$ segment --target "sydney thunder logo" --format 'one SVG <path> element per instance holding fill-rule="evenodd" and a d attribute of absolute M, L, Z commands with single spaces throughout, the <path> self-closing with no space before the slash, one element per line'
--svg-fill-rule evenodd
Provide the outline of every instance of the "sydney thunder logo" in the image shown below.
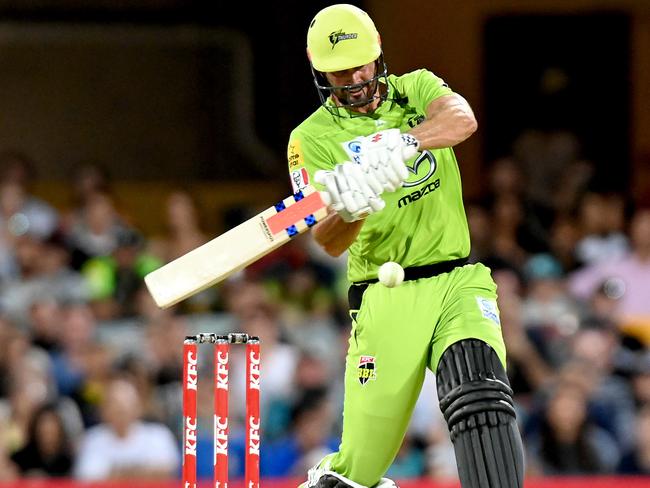
<path fill-rule="evenodd" d="M 359 35 L 356 33 L 345 33 L 341 30 L 338 30 L 331 33 L 328 37 L 333 49 L 338 42 L 345 40 L 352 39 L 356 39 Z"/>

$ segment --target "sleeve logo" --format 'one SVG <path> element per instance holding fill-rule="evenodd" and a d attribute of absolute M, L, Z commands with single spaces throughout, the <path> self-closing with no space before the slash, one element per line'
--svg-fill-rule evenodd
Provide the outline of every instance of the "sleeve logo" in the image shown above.
<path fill-rule="evenodd" d="M 302 153 L 301 148 L 300 140 L 295 140 L 291 141 L 288 146 L 287 155 L 289 167 L 292 170 L 304 165 L 304 158 Z"/>
<path fill-rule="evenodd" d="M 307 171 L 304 167 L 291 171 L 291 181 L 294 193 L 295 193 L 304 189 L 308 186 L 309 182 L 309 176 Z"/>

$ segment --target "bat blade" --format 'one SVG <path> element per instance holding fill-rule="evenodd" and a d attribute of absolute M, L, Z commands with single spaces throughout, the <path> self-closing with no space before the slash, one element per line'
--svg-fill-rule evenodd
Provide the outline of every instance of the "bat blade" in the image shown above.
<path fill-rule="evenodd" d="M 150 293 L 159 307 L 167 308 L 203 290 L 220 282 L 286 243 L 292 238 L 304 232 L 327 215 L 326 205 L 321 196 L 313 187 L 307 187 L 212 240 L 146 275 L 145 282 Z"/>

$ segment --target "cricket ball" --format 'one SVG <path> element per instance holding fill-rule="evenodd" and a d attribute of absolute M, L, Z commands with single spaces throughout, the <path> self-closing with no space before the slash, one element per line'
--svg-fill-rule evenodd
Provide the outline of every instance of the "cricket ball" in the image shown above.
<path fill-rule="evenodd" d="M 404 279 L 404 270 L 399 264 L 395 262 L 390 261 L 383 264 L 379 269 L 378 274 L 378 278 L 379 282 L 385 286 L 390 288 L 395 287 L 401 285 Z"/>

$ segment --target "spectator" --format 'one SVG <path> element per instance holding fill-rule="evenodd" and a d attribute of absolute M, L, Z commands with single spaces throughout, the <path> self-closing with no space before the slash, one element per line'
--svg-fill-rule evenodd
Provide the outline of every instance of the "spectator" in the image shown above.
<path fill-rule="evenodd" d="M 8 440 L 5 412 L 0 409 L 0 483 L 13 481 L 19 477 L 19 469 L 11 460 L 8 451 L 9 440 Z"/>
<path fill-rule="evenodd" d="M 567 293 L 561 265 L 550 254 L 537 254 L 527 260 L 524 267 L 524 273 L 527 283 L 527 293 L 522 304 L 522 319 L 525 326 L 534 341 L 545 345 L 544 355 L 550 364 L 559 365 L 565 360 L 567 354 L 566 349 L 566 339 L 576 332 L 580 323 L 580 308 L 574 299 Z"/>
<path fill-rule="evenodd" d="M 575 360 L 582 362 L 589 368 L 594 379 L 588 386 L 586 391 L 590 400 L 590 414 L 600 427 L 607 429 L 621 447 L 626 448 L 630 443 L 633 433 L 634 403 L 633 394 L 629 384 L 619 376 L 613 374 L 616 358 L 620 351 L 619 337 L 610 325 L 595 322 L 583 324 L 583 328 L 571 338 L 570 347 L 570 356 Z"/>
<path fill-rule="evenodd" d="M 334 452 L 338 445 L 338 438 L 332 435 L 332 406 L 327 396 L 327 391 L 322 389 L 304 391 L 292 411 L 292 430 L 287 436 L 271 443 L 266 448 L 262 447 L 263 451 L 261 455 L 261 470 L 263 475 L 268 477 L 291 476 L 296 476 L 308 469 L 324 456 L 329 453 Z"/>
<path fill-rule="evenodd" d="M 31 306 L 29 312 L 32 339 L 31 343 L 52 355 L 59 346 L 60 338 L 60 326 L 62 318 L 62 312 L 60 304 L 54 299 L 50 297 L 44 297 L 35 301 Z"/>
<path fill-rule="evenodd" d="M 117 245 L 118 234 L 124 229 L 125 225 L 117 211 L 112 197 L 107 192 L 97 192 L 90 195 L 68 230 L 69 245 L 72 250 L 72 268 L 79 270 L 88 259 L 98 256 L 105 256 L 111 254 Z"/>
<path fill-rule="evenodd" d="M 7 438 L 10 442 L 8 450 L 12 453 L 22 448 L 27 441 L 29 426 L 35 412 L 57 393 L 51 378 L 51 364 L 48 357 L 44 352 L 32 347 L 27 338 L 24 334 L 17 334 L 11 338 L 7 351 L 8 378 L 6 378 L 8 387 L 7 404 L 9 408 L 9 415 L 7 421 Z"/>
<path fill-rule="evenodd" d="M 543 131 L 535 129 L 528 129 L 523 131 L 513 144 L 513 151 L 515 159 L 521 162 L 522 171 L 526 178 L 526 191 L 529 198 L 551 208 L 554 202 L 555 190 L 563 180 L 569 169 L 575 165 L 578 160 L 580 149 L 580 142 L 574 134 L 563 130 L 553 130 Z M 576 172 L 573 176 L 578 176 L 581 172 Z"/>
<path fill-rule="evenodd" d="M 631 376 L 632 389 L 633 387 L 635 401 L 637 406 L 650 405 L 650 351 L 646 351 L 637 361 L 636 369 Z"/>
<path fill-rule="evenodd" d="M 28 432 L 26 445 L 12 455 L 12 460 L 19 469 L 23 476 L 37 477 L 61 477 L 69 475 L 72 467 L 72 450 L 61 418 L 54 404 L 45 404 L 36 411 L 31 420 Z"/>
<path fill-rule="evenodd" d="M 74 471 L 76 477 L 85 480 L 120 479 L 165 479 L 174 476 L 179 465 L 179 454 L 175 439 L 167 427 L 156 423 L 148 423 L 140 421 L 141 407 L 138 390 L 126 379 L 114 379 L 109 385 L 102 403 L 102 423 L 89 429 L 86 433 L 79 447 L 79 453 Z"/>
<path fill-rule="evenodd" d="M 189 191 L 181 189 L 176 189 L 170 193 L 166 201 L 165 210 L 165 219 L 166 233 L 151 239 L 146 251 L 162 262 L 168 262 L 194 249 L 207 242 L 208 238 L 202 229 L 199 206 Z M 179 304 L 177 308 L 188 313 L 196 313 L 208 311 L 214 307 L 218 301 L 218 291 L 217 287 L 211 287 L 191 297 Z"/>
<path fill-rule="evenodd" d="M 593 474 L 613 471 L 619 460 L 619 452 L 615 442 L 608 434 L 591 422 L 587 415 L 587 399 L 582 391 L 566 384 L 559 384 L 552 393 L 544 410 L 537 438 L 528 439 L 534 460 L 546 475 Z"/>
<path fill-rule="evenodd" d="M 623 234 L 624 218 L 624 201 L 620 195 L 606 195 L 595 193 L 588 193 L 583 196 L 579 211 L 579 221 L 581 225 L 582 237 L 576 244 L 575 253 L 579 263 L 587 266 L 622 259 L 629 251 L 629 245 L 627 237 Z"/>
<path fill-rule="evenodd" d="M 0 167 L 2 171 L 0 178 L 0 226 L 4 227 L 7 223 L 16 236 L 28 233 L 40 239 L 46 238 L 57 228 L 59 219 L 58 213 L 51 205 L 29 193 L 31 184 L 35 175 L 34 164 L 27 156 L 21 153 L 12 151 L 7 151 L 0 154 Z"/>
<path fill-rule="evenodd" d="M 629 327 L 629 331 L 636 334 L 645 344 L 650 344 L 650 300 L 648 300 L 648 291 L 650 287 L 650 208 L 638 210 L 634 215 L 630 225 L 630 236 L 633 250 L 622 259 L 595 264 L 577 272 L 572 275 L 569 282 L 570 291 L 576 296 L 584 300 L 588 300 L 598 288 L 607 280 L 614 278 L 620 280 L 624 290 L 617 303 L 616 314 L 623 327 Z"/>
<path fill-rule="evenodd" d="M 73 193 L 74 197 L 73 204 L 74 208 L 77 209 L 84 207 L 87 202 L 97 193 L 105 193 L 110 191 L 110 178 L 106 169 L 100 165 L 89 163 L 85 163 L 75 168 L 74 173 L 72 177 L 73 181 Z"/>
<path fill-rule="evenodd" d="M 53 355 L 53 372 L 59 392 L 65 395 L 73 395 L 81 389 L 86 375 L 85 366 L 85 360 L 89 349 L 95 343 L 97 323 L 91 309 L 85 303 L 71 303 L 64 306 L 60 328 L 60 347 Z"/>
<path fill-rule="evenodd" d="M 238 328 L 251 335 L 260 337 L 263 348 L 260 367 L 264 378 L 265 392 L 261 398 L 261 408 L 263 417 L 275 399 L 291 396 L 296 367 L 299 359 L 297 350 L 292 345 L 282 341 L 282 330 L 274 308 L 271 304 L 263 288 L 256 285 L 245 284 L 241 289 L 242 294 L 235 302 L 231 302 L 232 310 L 238 310 L 239 320 Z M 245 360 L 243 348 L 233 350 L 231 358 L 231 372 L 232 380 L 231 385 L 232 404 L 234 408 L 233 422 L 243 419 L 243 410 L 245 391 L 245 383 L 242 378 L 245 371 Z M 244 303 L 257 304 L 248 308 L 240 308 Z"/>
<path fill-rule="evenodd" d="M 426 458 L 421 444 L 419 439 L 414 437 L 412 433 L 407 431 L 402 444 L 392 464 L 387 471 L 387 476 L 393 479 L 419 478 L 425 473 L 426 467 Z"/>
<path fill-rule="evenodd" d="M 81 268 L 81 272 L 89 284 L 91 305 L 96 315 L 99 320 L 107 320 L 124 317 L 132 317 L 135 313 L 135 297 L 138 291 L 143 285 L 144 276 L 163 264 L 158 259 L 143 251 L 143 238 L 135 229 L 124 228 L 117 232 L 115 248 L 110 255 L 93 257 L 86 261 Z"/>
<path fill-rule="evenodd" d="M 514 294 L 499 294 L 499 308 L 501 315 L 502 330 L 505 344 L 508 349 L 507 364 L 507 372 L 518 402 L 528 402 L 529 397 L 553 379 L 554 372 L 530 339 L 524 326 L 522 315 L 522 306 L 520 297 Z"/>
<path fill-rule="evenodd" d="M 634 447 L 623 456 L 618 471 L 624 474 L 633 475 L 641 475 L 650 476 L 650 403 L 642 407 L 637 416 L 636 421 L 636 427 L 634 431 Z"/>
<path fill-rule="evenodd" d="M 579 265 L 575 255 L 575 245 L 579 238 L 579 231 L 577 223 L 574 219 L 568 216 L 561 216 L 556 218 L 550 230 L 550 252 L 558 261 L 561 265 L 565 274 L 575 270 Z"/>
<path fill-rule="evenodd" d="M 492 226 L 491 215 L 484 207 L 478 204 L 466 204 L 466 211 L 469 229 L 472 243 L 469 260 L 473 263 L 482 262 L 492 257 L 494 253 L 493 244 L 494 239 Z"/>
<path fill-rule="evenodd" d="M 15 252 L 20 273 L 16 279 L 8 283 L 4 291 L 0 296 L 0 306 L 15 322 L 24 327 L 28 325 L 31 306 L 37 301 L 51 299 L 59 302 L 84 301 L 88 298 L 88 289 L 85 282 L 79 274 L 68 267 L 70 256 L 59 233 L 55 233 L 43 242 L 27 234 L 17 239 Z"/>
<path fill-rule="evenodd" d="M 198 204 L 188 191 L 177 189 L 168 196 L 165 209 L 166 225 L 167 234 L 150 240 L 150 251 L 166 263 L 192 250 L 206 242 L 207 238 L 201 227 Z"/>

